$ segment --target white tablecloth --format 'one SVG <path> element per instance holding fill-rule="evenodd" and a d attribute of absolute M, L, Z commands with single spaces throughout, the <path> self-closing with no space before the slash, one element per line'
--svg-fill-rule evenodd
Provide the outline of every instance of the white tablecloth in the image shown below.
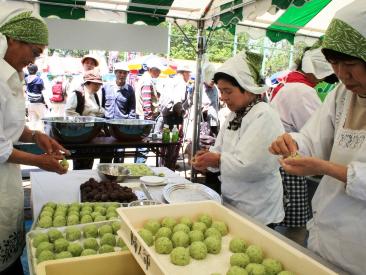
<path fill-rule="evenodd" d="M 67 174 L 61 175 L 50 172 L 30 172 L 30 179 L 32 186 L 32 193 L 33 217 L 36 218 L 39 214 L 42 207 L 46 202 L 66 203 L 79 202 L 79 189 L 81 184 L 85 182 L 90 178 L 94 177 L 95 179 L 100 180 L 96 170 L 70 170 Z M 189 183 L 191 182 L 181 177 L 171 170 L 165 167 L 151 167 L 155 173 L 164 173 L 168 183 Z M 157 200 L 163 202 L 162 192 L 163 186 L 159 186 L 155 187 L 148 187 L 148 190 L 154 200 Z M 128 179 L 126 183 L 140 181 L 137 179 Z"/>

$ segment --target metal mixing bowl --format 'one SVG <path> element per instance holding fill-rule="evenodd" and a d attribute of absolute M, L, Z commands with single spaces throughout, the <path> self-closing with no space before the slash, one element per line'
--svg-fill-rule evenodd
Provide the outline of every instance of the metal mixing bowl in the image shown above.
<path fill-rule="evenodd" d="M 85 116 L 68 116 L 64 117 L 47 117 L 42 119 L 45 127 L 45 132 L 56 139 L 62 143 L 84 143 L 89 141 L 98 135 L 98 134 L 103 127 L 105 122 L 105 120 L 101 118 Z"/>
<path fill-rule="evenodd" d="M 110 132 L 112 136 L 121 141 L 135 141 L 140 140 L 149 135 L 155 123 L 154 121 L 137 119 L 114 119 L 110 120 L 106 120 L 106 123 Z"/>
<path fill-rule="evenodd" d="M 108 181 L 112 181 L 123 182 L 126 177 L 129 176 L 130 172 L 129 170 L 119 164 L 105 163 L 101 163 L 97 165 L 97 170 L 99 177 L 103 180 Z"/>

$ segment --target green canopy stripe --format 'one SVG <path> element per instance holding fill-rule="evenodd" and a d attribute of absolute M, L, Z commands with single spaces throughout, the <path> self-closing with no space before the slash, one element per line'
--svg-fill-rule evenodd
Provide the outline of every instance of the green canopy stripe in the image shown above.
<path fill-rule="evenodd" d="M 57 16 L 64 19 L 76 19 L 85 18 L 85 9 L 83 8 L 74 7 L 58 5 L 56 4 L 65 4 L 70 5 L 85 6 L 86 1 L 76 0 L 42 0 L 42 3 L 40 3 L 40 14 L 42 17 Z M 44 2 L 55 3 L 53 4 L 45 4 Z"/>
<path fill-rule="evenodd" d="M 299 7 L 305 4 L 305 2 L 312 1 L 310 0 L 272 0 L 272 5 L 274 5 L 281 9 L 287 9 L 292 4 Z"/>
<path fill-rule="evenodd" d="M 160 23 L 165 21 L 165 18 L 160 16 L 153 16 L 156 15 L 165 15 L 170 11 L 167 9 L 163 9 L 155 8 L 157 9 L 141 7 L 129 6 L 126 11 L 133 11 L 147 13 L 152 15 L 145 15 L 128 13 L 127 16 L 127 23 L 132 24 L 138 21 L 142 21 L 148 25 L 159 25 Z M 173 4 L 174 0 L 131 0 L 130 3 L 143 4 L 147 5 L 162 6 L 166 6 L 170 7 Z"/>
<path fill-rule="evenodd" d="M 233 34 L 235 34 L 235 28 L 238 22 L 240 22 L 243 18 L 243 7 L 242 7 L 231 10 L 231 11 L 220 14 L 220 21 L 222 22 L 222 26 L 226 28 Z M 230 8 L 243 3 L 243 0 L 234 0 L 234 1 L 226 3 L 220 6 L 220 11 L 226 10 Z"/>
<path fill-rule="evenodd" d="M 300 28 L 304 26 L 310 21 L 323 9 L 332 1 L 330 0 L 319 0 L 307 2 L 300 8 L 293 6 L 289 7 L 284 14 L 278 18 L 276 22 L 275 22 L 267 28 L 266 36 L 273 42 L 277 42 L 283 39 L 287 39 L 292 45 L 294 42 L 294 38 L 295 34 Z"/>

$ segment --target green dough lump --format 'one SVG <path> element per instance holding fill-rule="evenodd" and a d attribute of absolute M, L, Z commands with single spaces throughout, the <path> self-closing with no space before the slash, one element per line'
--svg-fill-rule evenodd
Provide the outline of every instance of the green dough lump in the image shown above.
<path fill-rule="evenodd" d="M 46 250 L 49 251 L 53 252 L 54 250 L 54 244 L 50 243 L 47 241 L 48 242 L 43 242 L 38 245 L 36 251 L 36 257 L 38 258 L 41 253 Z"/>
<path fill-rule="evenodd" d="M 247 245 L 245 241 L 243 239 L 239 238 L 233 238 L 230 242 L 229 246 L 229 250 L 234 253 L 244 253 L 246 250 Z"/>
<path fill-rule="evenodd" d="M 40 233 L 36 235 L 33 239 L 33 247 L 37 248 L 39 244 L 43 242 L 47 242 L 49 241 L 48 234 L 44 233 Z"/>
<path fill-rule="evenodd" d="M 84 238 L 97 238 L 98 236 L 98 227 L 94 224 L 89 224 L 91 225 L 87 225 L 83 227 L 83 234 Z"/>
<path fill-rule="evenodd" d="M 228 227 L 227 226 L 224 222 L 220 221 L 213 221 L 211 227 L 216 228 L 219 232 L 220 230 L 221 236 L 223 236 L 227 235 L 228 231 Z"/>
<path fill-rule="evenodd" d="M 193 259 L 200 260 L 205 259 L 207 255 L 207 249 L 206 245 L 203 242 L 197 241 L 191 244 L 189 248 L 190 255 Z"/>
<path fill-rule="evenodd" d="M 248 271 L 247 273 L 246 269 L 236 266 L 231 266 L 226 274 L 227 275 L 248 275 Z"/>
<path fill-rule="evenodd" d="M 177 247 L 173 249 L 170 255 L 170 259 L 172 263 L 176 265 L 183 266 L 188 265 L 190 261 L 190 256 L 189 251 L 187 248 L 181 247 Z"/>
<path fill-rule="evenodd" d="M 48 237 L 50 242 L 55 242 L 55 240 L 62 238 L 63 238 L 63 233 L 56 229 L 50 229 L 48 232 Z"/>
<path fill-rule="evenodd" d="M 165 237 L 170 238 L 172 234 L 172 230 L 168 227 L 161 227 L 157 232 L 155 235 L 155 238 Z"/>
<path fill-rule="evenodd" d="M 177 223 L 176 219 L 175 219 L 171 217 L 165 217 L 161 222 L 161 226 L 163 227 L 167 227 L 171 229 L 172 231 L 174 227 Z"/>
<path fill-rule="evenodd" d="M 211 227 L 209 228 L 205 231 L 205 236 L 206 238 L 210 236 L 213 236 L 218 238 L 221 239 L 221 235 L 220 231 L 215 228 Z"/>
<path fill-rule="evenodd" d="M 93 249 L 84 249 L 81 254 L 80 256 L 84 256 L 95 255 L 97 254 L 97 251 Z"/>
<path fill-rule="evenodd" d="M 118 237 L 116 242 L 116 246 L 121 247 L 119 248 L 123 248 L 127 247 L 127 246 L 123 240 L 119 237 Z"/>
<path fill-rule="evenodd" d="M 52 218 L 48 216 L 45 216 L 41 218 L 40 219 L 38 223 L 38 225 L 42 228 L 47 228 L 52 227 L 53 223 Z"/>
<path fill-rule="evenodd" d="M 144 228 L 152 232 L 153 235 L 155 235 L 158 230 L 161 226 L 159 222 L 160 221 L 158 221 L 154 219 L 152 219 L 148 220 L 144 225 Z"/>
<path fill-rule="evenodd" d="M 190 243 L 189 235 L 182 231 L 178 231 L 172 235 L 172 240 L 174 247 L 188 247 Z"/>
<path fill-rule="evenodd" d="M 92 215 L 86 214 L 88 215 L 83 215 L 80 220 L 80 224 L 90 223 L 94 221 L 93 220 L 91 216 Z"/>
<path fill-rule="evenodd" d="M 180 231 L 182 231 L 188 234 L 190 232 L 190 228 L 185 224 L 179 224 L 175 225 L 173 229 L 173 233 Z"/>
<path fill-rule="evenodd" d="M 105 244 L 107 244 L 111 246 L 115 246 L 116 244 L 116 240 L 115 235 L 114 235 L 110 233 L 105 233 L 107 234 L 104 234 L 102 238 L 100 240 L 100 245 L 103 246 Z"/>
<path fill-rule="evenodd" d="M 282 264 L 278 261 L 274 259 L 268 258 L 267 258 L 263 260 L 262 265 L 264 265 L 266 269 L 267 275 L 275 275 L 282 271 Z"/>
<path fill-rule="evenodd" d="M 192 226 L 192 230 L 199 230 L 203 232 L 204 233 L 206 231 L 207 227 L 205 223 L 201 222 L 194 222 Z"/>
<path fill-rule="evenodd" d="M 161 237 L 157 239 L 156 238 L 155 245 L 155 249 L 157 253 L 162 254 L 170 254 L 173 249 L 173 245 L 171 240 L 169 238 L 165 237 Z"/>
<path fill-rule="evenodd" d="M 86 239 L 85 239 L 83 243 L 84 249 L 92 249 L 96 251 L 98 250 L 99 246 L 99 245 L 96 239 L 94 238 L 88 238 Z"/>
<path fill-rule="evenodd" d="M 79 228 L 75 227 L 68 227 L 70 228 L 66 228 L 65 231 L 66 235 L 66 239 L 69 241 L 73 241 L 77 240 L 81 238 L 81 232 Z"/>
<path fill-rule="evenodd" d="M 63 251 L 55 255 L 55 259 L 59 259 L 72 258 L 73 256 L 70 252 L 66 251 Z"/>
<path fill-rule="evenodd" d="M 267 275 L 265 267 L 261 264 L 255 263 L 249 263 L 245 268 L 249 275 Z"/>
<path fill-rule="evenodd" d="M 79 216 L 74 214 L 72 214 L 68 216 L 67 219 L 67 224 L 68 226 L 72 225 L 76 225 L 79 224 Z"/>
<path fill-rule="evenodd" d="M 198 230 L 193 230 L 189 232 L 190 243 L 192 243 L 196 241 L 203 241 L 204 239 L 204 235 L 202 231 Z"/>
<path fill-rule="evenodd" d="M 238 266 L 244 268 L 250 263 L 250 260 L 248 256 L 244 253 L 235 253 L 231 255 L 230 260 L 230 265 L 233 266 Z"/>
<path fill-rule="evenodd" d="M 250 245 L 246 250 L 246 254 L 249 256 L 251 264 L 252 263 L 262 263 L 263 259 L 263 252 L 262 250 L 259 246 L 255 245 Z"/>
<path fill-rule="evenodd" d="M 185 224 L 191 229 L 193 224 L 192 220 L 188 217 L 182 217 L 179 221 L 179 223 L 184 224 Z"/>
<path fill-rule="evenodd" d="M 148 246 L 152 246 L 154 242 L 154 238 L 151 232 L 152 231 L 150 231 L 146 229 L 142 229 L 138 231 L 138 233 L 144 241 Z"/>
<path fill-rule="evenodd" d="M 209 228 L 211 226 L 212 222 L 212 217 L 210 215 L 206 214 L 201 214 L 200 216 L 199 214 L 198 221 L 201 222 L 202 222 L 206 224 L 207 228 Z"/>
<path fill-rule="evenodd" d="M 66 218 L 63 216 L 55 216 L 55 218 L 53 220 L 53 226 L 56 227 L 61 227 L 66 225 Z"/>
<path fill-rule="evenodd" d="M 106 244 L 105 244 L 101 246 L 99 250 L 99 252 L 100 254 L 114 252 L 114 247 L 110 245 Z"/>
<path fill-rule="evenodd" d="M 216 237 L 211 236 L 207 238 L 204 241 L 207 247 L 208 253 L 212 254 L 216 254 L 220 253 L 221 249 L 221 239 L 219 239 Z"/>
<path fill-rule="evenodd" d="M 37 262 L 39 263 L 47 260 L 53 260 L 55 258 L 54 253 L 48 250 L 45 250 L 44 252 L 43 250 L 37 258 Z"/>
<path fill-rule="evenodd" d="M 294 275 L 296 274 L 290 271 L 288 271 L 284 270 L 286 271 L 282 271 L 277 274 L 278 275 Z"/>
<path fill-rule="evenodd" d="M 55 252 L 58 253 L 63 252 L 61 251 L 66 251 L 69 245 L 69 243 L 66 239 L 62 238 L 61 239 L 57 239 L 54 243 L 55 247 Z"/>
<path fill-rule="evenodd" d="M 114 221 L 116 222 L 112 222 L 112 227 L 114 235 L 115 234 L 117 234 L 117 232 L 121 227 L 121 223 L 118 221 Z"/>
<path fill-rule="evenodd" d="M 107 224 L 102 226 L 99 229 L 99 235 L 101 238 L 104 234 L 109 233 L 113 233 L 113 229 L 111 225 Z"/>
<path fill-rule="evenodd" d="M 94 222 L 99 222 L 108 220 L 107 219 L 107 217 L 105 216 L 99 215 L 95 217 Z"/>
<path fill-rule="evenodd" d="M 77 243 L 70 243 L 67 249 L 67 251 L 71 253 L 73 257 L 75 257 L 80 256 L 83 250 L 83 246 L 82 248 L 81 244 Z"/>

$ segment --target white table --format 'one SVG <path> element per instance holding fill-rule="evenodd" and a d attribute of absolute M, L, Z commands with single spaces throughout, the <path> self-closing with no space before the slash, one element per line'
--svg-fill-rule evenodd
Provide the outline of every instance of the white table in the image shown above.
<path fill-rule="evenodd" d="M 99 181 L 99 177 L 96 170 L 71 170 L 62 176 L 52 172 L 30 172 L 30 180 L 32 185 L 32 189 L 31 196 L 32 194 L 33 216 L 34 218 L 38 217 L 41 209 L 44 204 L 51 201 L 57 203 L 70 203 L 79 201 L 79 193 L 80 185 L 93 177 Z M 155 173 L 164 173 L 168 183 L 189 183 L 191 182 L 181 177 L 171 170 L 165 167 L 151 167 Z M 154 200 L 163 202 L 162 191 L 163 186 L 158 186 L 156 187 L 148 187 L 148 190 Z M 130 182 L 138 182 L 140 179 L 131 179 L 126 180 L 126 184 Z"/>

